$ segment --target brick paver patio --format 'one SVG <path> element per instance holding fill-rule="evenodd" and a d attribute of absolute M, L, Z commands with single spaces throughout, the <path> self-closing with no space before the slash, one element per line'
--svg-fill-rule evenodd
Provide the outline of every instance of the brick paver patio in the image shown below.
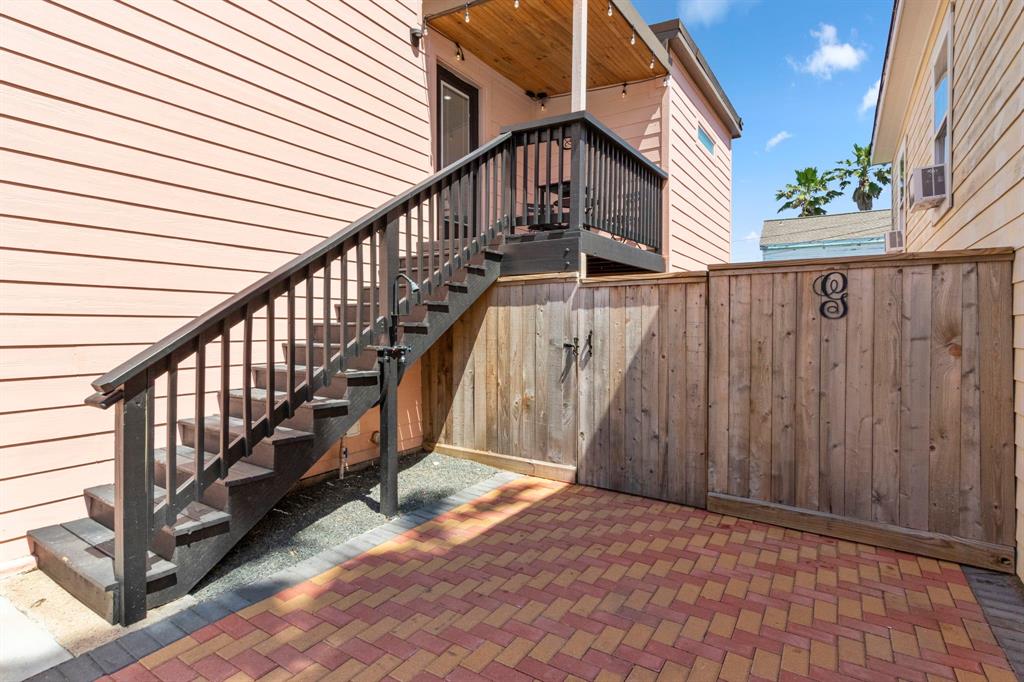
<path fill-rule="evenodd" d="M 721 516 L 673 504 L 523 477 L 397 537 L 352 560 L 182 638 L 113 675 L 111 679 L 214 680 L 282 679 L 387 680 L 613 680 L 800 679 L 1011 680 L 1015 679 L 958 565 Z"/>

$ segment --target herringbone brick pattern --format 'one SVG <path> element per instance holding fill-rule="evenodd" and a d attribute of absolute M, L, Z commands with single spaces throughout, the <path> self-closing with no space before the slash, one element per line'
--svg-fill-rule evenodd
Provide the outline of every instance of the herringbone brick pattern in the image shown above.
<path fill-rule="evenodd" d="M 721 516 L 685 507 L 589 488 L 521 478 L 316 577 L 214 623 L 114 674 L 113 679 L 211 680 L 288 679 L 363 680 L 698 680 L 717 679 L 1012 680 L 1012 673 L 957 565 Z"/>

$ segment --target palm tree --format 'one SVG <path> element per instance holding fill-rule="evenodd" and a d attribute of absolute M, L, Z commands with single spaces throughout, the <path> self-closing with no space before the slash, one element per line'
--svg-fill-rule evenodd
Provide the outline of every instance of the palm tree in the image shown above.
<path fill-rule="evenodd" d="M 826 214 L 824 206 L 837 197 L 841 196 L 842 192 L 828 188 L 833 179 L 831 172 L 820 173 L 816 167 L 808 167 L 796 172 L 796 183 L 787 185 L 776 193 L 776 200 L 785 200 L 778 212 L 789 209 L 798 209 L 801 217 L 820 215 Z"/>
<path fill-rule="evenodd" d="M 850 184 L 857 183 L 853 193 L 854 200 L 860 211 L 872 210 L 873 200 L 878 198 L 884 186 L 890 183 L 891 173 L 891 166 L 887 164 L 871 165 L 871 145 L 862 146 L 854 144 L 854 153 L 852 158 L 838 161 L 839 166 L 832 171 L 839 184 L 841 190 L 845 190 Z"/>

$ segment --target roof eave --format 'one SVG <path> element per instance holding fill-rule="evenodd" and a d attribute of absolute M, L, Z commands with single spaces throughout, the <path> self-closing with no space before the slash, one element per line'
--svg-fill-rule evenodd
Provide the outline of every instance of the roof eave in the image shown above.
<path fill-rule="evenodd" d="M 927 44 L 939 3 L 911 2 L 895 0 L 883 67 L 879 95 L 875 111 L 872 135 L 872 163 L 889 163 L 893 161 L 899 145 L 900 126 L 911 97 L 916 78 Z"/>
<path fill-rule="evenodd" d="M 735 139 L 741 136 L 743 123 L 703 55 L 681 21 L 678 18 L 650 25 L 650 29 L 666 46 L 674 48 L 682 59 L 684 68 L 691 76 L 729 131 L 731 137 Z"/>

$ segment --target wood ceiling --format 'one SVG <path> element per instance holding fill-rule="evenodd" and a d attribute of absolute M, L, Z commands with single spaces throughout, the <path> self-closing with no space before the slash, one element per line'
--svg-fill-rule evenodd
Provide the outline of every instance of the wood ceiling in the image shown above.
<path fill-rule="evenodd" d="M 455 42 L 525 90 L 548 93 L 549 97 L 571 91 L 572 39 L 572 0 L 521 0 L 517 9 L 513 0 L 483 0 L 469 5 L 470 22 L 464 22 L 465 5 L 428 21 L 429 27 Z M 588 22 L 588 52 L 587 77 L 588 89 L 667 75 L 665 67 L 656 57 L 654 68 L 650 68 L 652 51 L 638 31 L 635 44 L 630 43 L 632 31 L 630 23 L 616 7 L 609 18 L 605 0 L 590 0 Z"/>

